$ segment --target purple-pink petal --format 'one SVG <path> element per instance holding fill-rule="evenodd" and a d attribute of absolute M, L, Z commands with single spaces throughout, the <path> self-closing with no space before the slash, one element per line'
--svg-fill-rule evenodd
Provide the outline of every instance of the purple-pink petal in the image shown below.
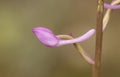
<path fill-rule="evenodd" d="M 46 32 L 54 34 L 53 33 L 53 32 L 49 29 L 45 27 L 37 27 L 33 29 L 37 30 L 41 30 Z"/>
<path fill-rule="evenodd" d="M 57 39 L 57 38 L 53 33 L 52 31 L 46 28 L 42 27 L 37 27 L 32 30 L 33 32 L 39 40 L 40 42 L 49 47 L 53 47 L 57 45 L 59 41 L 59 39 Z"/>
<path fill-rule="evenodd" d="M 104 7 L 108 9 L 120 9 L 120 4 L 116 5 L 112 5 L 105 3 L 104 2 Z"/>
<path fill-rule="evenodd" d="M 88 31 L 88 32 L 81 36 L 77 38 L 69 40 L 60 40 L 59 44 L 57 45 L 59 46 L 69 44 L 77 43 L 78 42 L 82 42 L 87 40 L 95 34 L 95 29 L 92 29 Z"/>

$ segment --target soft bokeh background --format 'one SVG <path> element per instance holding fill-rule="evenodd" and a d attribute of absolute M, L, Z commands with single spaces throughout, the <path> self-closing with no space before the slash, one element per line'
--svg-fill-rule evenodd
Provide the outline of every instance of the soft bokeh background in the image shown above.
<path fill-rule="evenodd" d="M 50 48 L 43 46 L 33 34 L 31 29 L 37 26 L 42 26 L 47 27 L 51 29 L 57 34 L 67 34 L 71 32 L 72 32 L 75 37 L 76 37 L 83 34 L 87 31 L 92 28 L 95 28 L 96 20 L 96 0 L 0 0 L 0 77 L 91 77 L 91 69 L 92 71 L 91 65 L 87 64 L 80 55 L 78 51 L 71 45 L 64 46 L 56 48 Z M 119 37 L 120 29 L 120 10 L 114 10 L 112 13 L 110 21 L 106 30 L 104 33 L 103 49 L 102 62 L 102 77 L 120 77 L 120 35 Z M 95 41 L 95 36 L 89 40 L 85 42 L 81 43 L 82 45 L 89 54 L 93 57 L 94 53 Z"/>

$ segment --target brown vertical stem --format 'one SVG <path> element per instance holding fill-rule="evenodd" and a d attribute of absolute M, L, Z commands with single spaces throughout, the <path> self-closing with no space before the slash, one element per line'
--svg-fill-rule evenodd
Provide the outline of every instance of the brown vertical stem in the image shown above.
<path fill-rule="evenodd" d="M 100 77 L 100 73 L 101 61 L 102 45 L 102 40 L 103 34 L 102 30 L 103 24 L 103 9 L 104 11 L 103 2 L 104 4 L 103 0 L 98 0 L 97 14 L 97 21 L 96 34 L 96 43 L 95 52 L 95 56 L 94 61 L 95 59 L 95 64 L 93 66 L 93 77 Z"/>

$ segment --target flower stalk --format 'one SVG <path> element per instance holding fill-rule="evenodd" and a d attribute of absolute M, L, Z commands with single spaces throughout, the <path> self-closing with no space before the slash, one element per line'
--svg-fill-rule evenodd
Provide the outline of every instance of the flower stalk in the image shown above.
<path fill-rule="evenodd" d="M 95 64 L 93 66 L 93 77 L 100 77 L 100 72 L 101 62 L 102 48 L 102 44 L 103 30 L 103 20 L 104 8 L 104 4 L 103 6 L 104 2 L 103 0 L 98 0 L 97 14 L 97 19 L 96 23 L 97 21 L 96 27 L 97 25 L 96 30 L 96 41 L 95 54 L 95 59 L 94 57 Z"/>

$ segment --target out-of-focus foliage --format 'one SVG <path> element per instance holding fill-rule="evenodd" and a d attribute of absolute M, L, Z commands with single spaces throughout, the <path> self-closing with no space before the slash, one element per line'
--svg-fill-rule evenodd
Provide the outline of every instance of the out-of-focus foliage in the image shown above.
<path fill-rule="evenodd" d="M 85 62 L 80 55 L 72 45 L 64 46 L 56 48 L 49 48 L 42 45 L 33 34 L 31 29 L 37 26 L 43 26 L 51 28 L 56 34 L 67 34 L 71 32 L 72 32 L 74 36 L 77 36 L 82 34 L 89 30 L 91 28 L 95 28 L 96 20 L 96 2 L 93 0 L 0 0 L 0 77 L 90 77 L 91 73 L 91 66 L 86 63 Z M 120 36 L 119 38 L 120 28 L 120 21 L 119 23 L 120 17 L 120 10 L 114 10 L 112 13 L 110 23 L 109 21 L 108 27 L 104 33 L 103 51 L 102 62 L 102 76 L 105 77 L 118 77 L 120 76 L 119 71 L 120 73 L 120 62 L 119 58 L 120 54 L 119 44 Z M 95 40 L 96 39 L 92 38 L 91 39 L 87 41 L 82 43 L 82 44 L 85 49 L 90 55 L 94 55 L 94 46 Z"/>

